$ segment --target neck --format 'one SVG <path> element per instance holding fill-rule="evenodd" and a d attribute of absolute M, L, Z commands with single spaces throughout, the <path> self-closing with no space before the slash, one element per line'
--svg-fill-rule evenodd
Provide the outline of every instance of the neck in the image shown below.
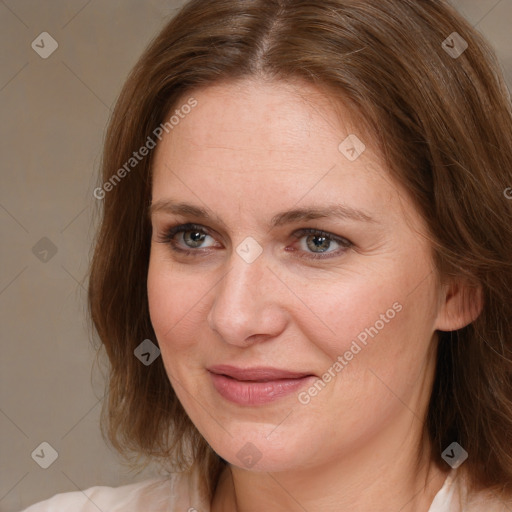
<path fill-rule="evenodd" d="M 435 495 L 443 485 L 448 472 L 437 467 L 431 460 L 428 441 L 424 440 L 422 456 L 418 458 L 418 452 L 410 448 L 418 445 L 418 440 L 411 437 L 396 440 L 384 450 L 368 445 L 363 451 L 359 450 L 342 458 L 337 458 L 321 466 L 273 473 L 248 471 L 232 465 L 226 467 L 219 480 L 212 506 L 212 512 L 255 512 L 265 510 L 276 512 L 314 510 L 318 512 L 329 512 L 335 509 L 340 512 L 382 512 L 392 510 L 404 512 L 427 512 Z"/>

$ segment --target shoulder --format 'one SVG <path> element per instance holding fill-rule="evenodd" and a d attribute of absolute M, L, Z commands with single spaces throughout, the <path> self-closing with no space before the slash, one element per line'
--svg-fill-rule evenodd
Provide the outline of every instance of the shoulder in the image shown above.
<path fill-rule="evenodd" d="M 151 510 L 161 510 L 153 507 L 166 498 L 168 503 L 171 495 L 172 480 L 168 478 L 158 478 L 119 487 L 93 486 L 83 491 L 69 492 L 58 494 L 44 501 L 34 504 L 22 512 L 63 512 L 67 510 L 72 510 L 76 512 L 96 512 L 100 510 L 108 510 L 114 512 L 121 511 L 134 512 L 138 510 L 136 506 L 143 502 L 152 506 Z"/>
<path fill-rule="evenodd" d="M 436 496 L 428 512 L 510 512 L 512 509 L 512 497 L 505 497 L 496 493 L 491 490 L 485 490 L 476 492 L 469 490 L 468 480 L 463 472 L 454 470 L 448 476 L 442 488 Z"/>
<path fill-rule="evenodd" d="M 98 512 L 98 510 L 108 510 L 108 512 L 169 512 L 173 510 L 182 510 L 186 512 L 190 509 L 196 509 L 207 512 L 209 509 L 201 495 L 194 475 L 187 473 L 173 473 L 167 477 L 161 477 L 118 487 L 95 486 L 82 491 L 62 493 L 30 506 L 21 512 L 66 512 L 70 510 L 74 512 Z"/>

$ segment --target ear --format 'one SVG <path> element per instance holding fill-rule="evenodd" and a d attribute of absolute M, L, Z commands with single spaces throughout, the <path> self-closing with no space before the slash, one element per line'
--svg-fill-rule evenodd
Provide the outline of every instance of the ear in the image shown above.
<path fill-rule="evenodd" d="M 471 285 L 465 281 L 459 278 L 444 286 L 441 291 L 440 304 L 435 326 L 435 330 L 446 331 L 454 331 L 462 328 L 473 322 L 480 314 L 483 308 L 483 294 L 481 286 Z"/>

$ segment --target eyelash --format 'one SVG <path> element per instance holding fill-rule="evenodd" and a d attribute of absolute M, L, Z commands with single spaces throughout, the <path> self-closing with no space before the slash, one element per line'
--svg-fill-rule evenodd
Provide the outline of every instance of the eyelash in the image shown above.
<path fill-rule="evenodd" d="M 310 259 L 324 259 L 339 256 L 345 253 L 347 249 L 351 248 L 354 245 L 349 240 L 321 230 L 312 228 L 303 228 L 294 232 L 292 236 L 295 240 L 299 240 L 305 236 L 309 236 L 314 235 L 320 237 L 325 237 L 328 241 L 337 243 L 342 247 L 336 251 L 320 253 L 308 252 L 307 255 L 299 254 L 299 257 Z M 205 227 L 197 224 L 189 223 L 170 227 L 157 237 L 157 242 L 168 244 L 172 250 L 181 254 L 188 256 L 198 256 L 199 251 L 208 251 L 212 248 L 185 249 L 178 246 L 174 237 L 179 233 L 183 233 L 189 231 L 195 231 L 213 237 Z"/>

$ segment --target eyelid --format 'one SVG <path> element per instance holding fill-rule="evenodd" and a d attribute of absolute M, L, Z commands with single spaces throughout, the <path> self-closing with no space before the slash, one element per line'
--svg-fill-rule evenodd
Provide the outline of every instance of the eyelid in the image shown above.
<path fill-rule="evenodd" d="M 217 238 L 212 234 L 212 230 L 202 225 L 193 223 L 186 223 L 182 224 L 178 224 L 168 227 L 161 229 L 158 233 L 156 237 L 156 241 L 160 243 L 166 243 L 171 244 L 175 236 L 180 232 L 195 231 L 201 232 L 213 238 Z M 197 250 L 202 248 L 193 249 L 191 250 Z"/>
<path fill-rule="evenodd" d="M 189 231 L 196 231 L 201 232 L 217 240 L 218 233 L 203 225 L 194 223 L 183 223 L 174 225 L 163 229 L 156 237 L 156 241 L 170 245 L 173 251 L 186 255 L 199 255 L 218 248 L 214 246 L 193 248 L 186 248 L 179 246 L 174 239 L 176 234 Z M 305 253 L 299 255 L 299 257 L 312 260 L 317 259 L 323 259 L 339 257 L 354 245 L 351 241 L 345 238 L 317 228 L 301 228 L 293 232 L 290 236 L 296 241 L 308 235 L 322 236 L 339 244 L 341 248 L 335 251 L 319 253 L 293 250 L 293 252 Z M 290 251 L 289 245 L 284 249 Z"/>
<path fill-rule="evenodd" d="M 313 235 L 322 236 L 336 242 L 345 247 L 349 247 L 353 245 L 351 241 L 345 238 L 323 230 L 315 228 L 303 228 L 294 232 L 292 235 L 294 238 L 299 239 L 306 235 Z"/>
<path fill-rule="evenodd" d="M 345 238 L 323 230 L 315 228 L 303 228 L 294 232 L 292 235 L 296 242 L 305 236 L 310 235 L 321 236 L 340 245 L 340 248 L 336 250 L 327 252 L 322 252 L 314 253 L 316 252 L 303 251 L 287 247 L 285 250 L 296 253 L 297 257 L 310 261 L 334 259 L 344 256 L 347 251 L 351 249 L 354 245 L 351 241 Z"/>

